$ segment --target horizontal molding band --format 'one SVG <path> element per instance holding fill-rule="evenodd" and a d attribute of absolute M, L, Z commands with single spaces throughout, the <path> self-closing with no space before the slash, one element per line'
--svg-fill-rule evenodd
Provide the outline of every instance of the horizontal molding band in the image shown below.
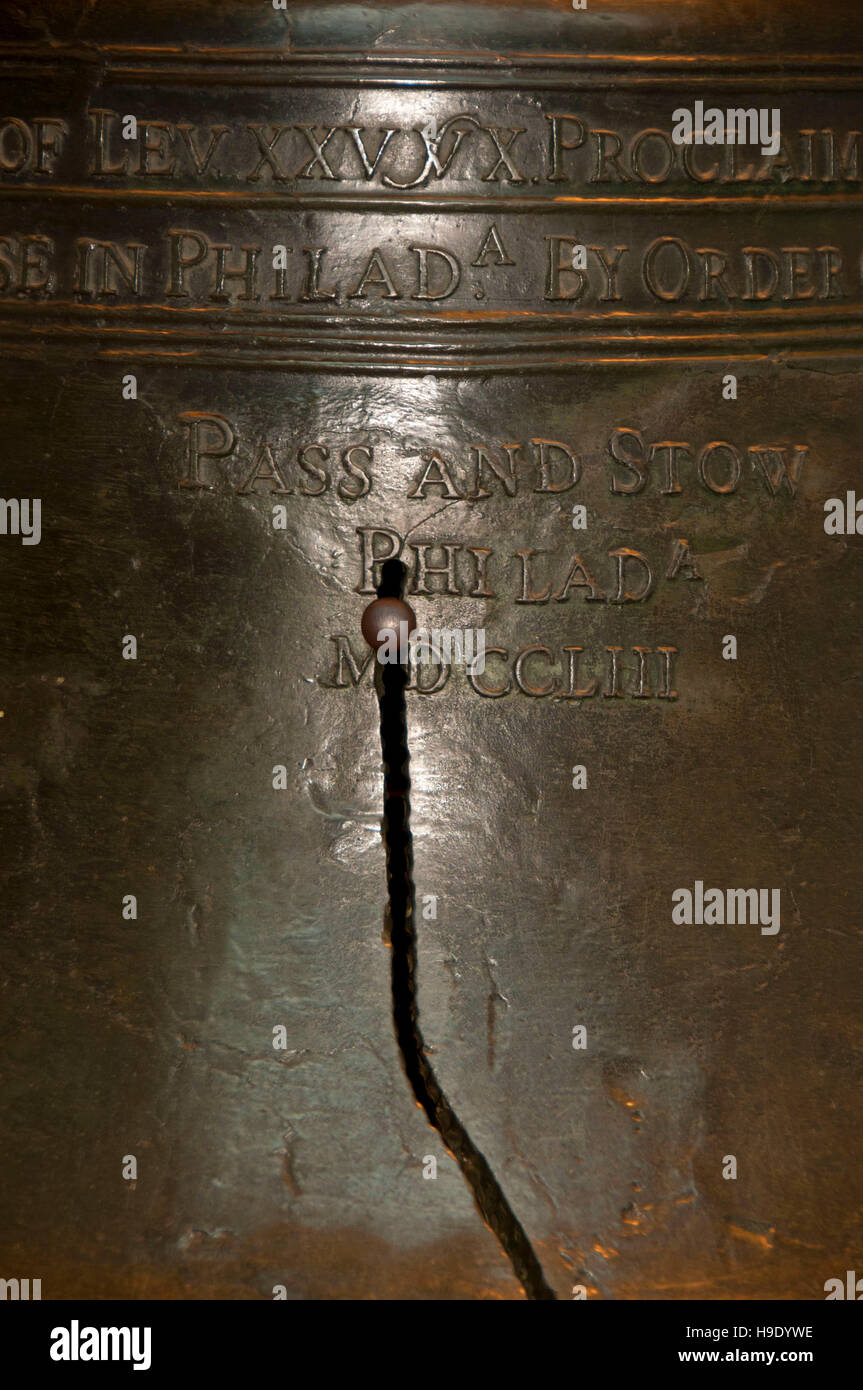
<path fill-rule="evenodd" d="M 825 370 L 828 362 L 834 370 L 863 371 L 863 338 L 858 344 L 843 346 L 812 346 L 781 351 L 732 349 L 724 352 L 676 352 L 669 348 L 635 354 L 630 351 L 611 354 L 600 349 L 515 357 L 478 358 L 467 356 L 446 359 L 418 354 L 397 358 L 346 352 L 330 352 L 314 357 L 294 351 L 268 354 L 249 352 L 236 357 L 217 350 L 138 349 L 130 351 L 104 347 L 90 357 L 91 361 L 112 362 L 119 366 L 142 364 L 158 366 L 245 371 L 267 370 L 296 373 L 332 373 L 366 376 L 424 376 L 505 375 L 513 376 L 600 367 L 645 367 L 669 364 L 681 365 L 741 363 L 779 365 L 787 363 Z M 0 335 L 0 359 L 7 357 L 45 364 L 48 358 L 43 347 L 35 344 L 6 343 Z M 59 360 L 69 362 L 68 352 Z"/>
<path fill-rule="evenodd" d="M 818 70 L 830 67 L 863 69 L 863 54 L 845 51 L 830 53 L 793 52 L 773 53 L 684 53 L 625 51 L 617 52 L 488 50 L 474 49 L 431 50 L 388 48 L 319 49 L 246 47 L 238 45 L 71 43 L 44 41 L 4 41 L 0 43 L 0 60 L 64 60 L 69 58 L 113 64 L 131 62 L 178 64 L 262 66 L 309 68 L 323 64 L 372 68 L 395 64 L 414 69 L 445 66 L 497 70 L 545 68 L 549 70 L 589 69 L 601 64 L 610 68 L 657 67 L 673 69 L 711 68 L 732 72 L 795 68 Z"/>
<path fill-rule="evenodd" d="M 218 190 L 185 188 L 106 188 L 83 185 L 46 185 L 0 185 L 1 200 L 121 204 L 129 202 L 170 206 L 175 203 L 211 207 L 295 209 L 299 211 L 415 212 L 420 213 L 453 212 L 503 212 L 520 214 L 574 210 L 603 212 L 628 211 L 723 211 L 793 212 L 826 211 L 837 213 L 863 210 L 863 193 L 785 194 L 780 193 L 721 195 L 715 197 L 652 195 L 631 196 L 533 195 L 396 194 L 347 190 L 341 194 L 295 193 L 239 189 Z"/>
<path fill-rule="evenodd" d="M 75 64 L 94 68 L 100 80 L 109 83 L 182 81 L 196 84 L 221 83 L 276 86 L 285 84 L 394 85 L 512 89 L 546 87 L 553 89 L 609 84 L 639 87 L 719 85 L 800 91 L 802 86 L 858 89 L 863 83 L 863 55 L 835 54 L 726 55 L 718 54 L 670 55 L 666 53 L 574 53 L 538 54 L 483 52 L 313 51 L 155 46 L 32 44 L 0 44 L 0 70 L 35 76 L 55 74 L 58 68 Z"/>
<path fill-rule="evenodd" d="M 0 321 L 0 339 L 8 343 L 64 343 L 124 358 L 160 356 L 232 359 L 238 364 L 263 358 L 317 361 L 334 358 L 348 362 L 373 360 L 406 364 L 418 357 L 428 361 L 519 361 L 580 358 L 583 353 L 614 352 L 636 357 L 665 350 L 679 353 L 723 355 L 745 353 L 769 354 L 790 349 L 806 349 L 815 352 L 863 348 L 863 322 L 843 325 L 715 332 L 610 332 L 597 329 L 586 332 L 541 335 L 509 341 L 496 336 L 484 339 L 472 334 L 439 338 L 428 332 L 408 340 L 383 333 L 357 333 L 347 338 L 343 332 L 291 332 L 277 334 L 221 333 L 217 336 L 190 328 L 169 331 L 119 325 L 92 324 L 75 326 L 62 322 L 33 324 Z"/>
<path fill-rule="evenodd" d="M 439 335 L 450 337 L 460 334 L 491 340 L 532 335 L 552 336 L 555 341 L 568 341 L 574 334 L 607 333 L 616 328 L 629 335 L 654 329 L 677 335 L 683 330 L 703 334 L 705 329 L 715 328 L 714 337 L 757 336 L 759 332 L 834 333 L 843 323 L 863 331 L 863 304 L 803 304 L 794 309 L 774 307 L 739 312 L 725 309 L 704 310 L 618 309 L 600 313 L 574 309 L 565 311 L 499 310 L 420 312 L 412 309 L 385 315 L 370 313 L 339 313 L 327 308 L 315 313 L 300 307 L 275 313 L 249 311 L 239 305 L 227 313 L 223 307 L 88 303 L 65 300 L 0 300 L 0 331 L 47 332 L 54 328 L 70 333 L 90 331 L 173 334 L 190 333 L 208 337 L 216 331 L 223 340 L 276 337 L 306 329 L 310 342 L 329 334 L 363 337 L 371 331 L 378 337 L 408 344 Z"/>

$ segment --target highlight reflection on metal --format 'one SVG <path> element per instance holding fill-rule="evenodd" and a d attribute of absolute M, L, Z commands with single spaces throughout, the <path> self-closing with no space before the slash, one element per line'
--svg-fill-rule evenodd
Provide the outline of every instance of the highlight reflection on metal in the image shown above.
<path fill-rule="evenodd" d="M 851 966 L 859 929 L 857 718 L 859 537 L 824 532 L 824 502 L 854 489 L 860 448 L 862 17 L 856 2 L 560 3 L 268 4 L 48 0 L 4 14 L 0 56 L 0 403 L 5 499 L 41 499 L 41 542 L 0 534 L 7 1099 L 1 1127 L 0 1227 L 14 1267 L 43 1280 L 43 1297 L 292 1297 L 522 1298 L 523 1292 L 446 1151 L 410 1100 L 392 1027 L 389 947 L 382 939 L 379 724 L 372 663 L 356 628 L 388 558 L 401 560 L 419 625 L 486 631 L 486 671 L 416 666 L 408 682 L 420 1008 L 433 1073 L 520 1222 L 557 1298 L 815 1298 L 859 1258 L 863 1196 L 854 1105 L 860 988 Z M 695 104 L 781 110 L 781 150 L 674 145 L 672 112 Z M 672 922 L 672 893 L 696 885 L 780 890 L 781 930 Z"/>

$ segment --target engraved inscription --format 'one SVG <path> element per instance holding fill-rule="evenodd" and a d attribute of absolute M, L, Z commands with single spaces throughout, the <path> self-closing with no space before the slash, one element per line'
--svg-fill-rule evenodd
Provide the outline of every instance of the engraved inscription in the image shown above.
<path fill-rule="evenodd" d="M 395 314 L 445 302 L 484 322 L 485 309 L 566 314 L 585 309 L 611 315 L 625 307 L 661 314 L 677 308 L 753 314 L 768 309 L 861 302 L 861 243 L 858 222 L 811 219 L 807 240 L 778 238 L 770 243 L 755 238 L 741 219 L 737 238 L 708 224 L 694 236 L 647 230 L 627 242 L 603 238 L 603 218 L 597 217 L 596 233 L 561 229 L 572 222 L 565 214 L 532 219 L 529 229 L 511 217 L 454 219 L 448 228 L 435 218 L 364 216 L 361 231 L 338 220 L 351 214 L 333 214 L 327 239 L 314 240 L 296 216 L 256 218 L 253 238 L 239 230 L 231 237 L 192 225 L 152 231 L 143 217 L 134 235 L 114 236 L 113 217 L 91 232 L 60 231 L 46 214 L 35 228 L 7 225 L 0 233 L 0 296 L 75 297 L 80 304 L 136 302 L 175 308 L 235 306 L 250 312 L 276 314 L 292 307 L 352 313 L 371 305 Z M 585 268 L 574 268 L 572 251 L 585 245 Z"/>
<path fill-rule="evenodd" d="M 379 491 L 392 503 L 400 490 L 403 516 L 422 505 L 424 517 L 415 526 L 365 513 L 357 525 L 336 526 L 347 553 L 333 549 L 342 585 L 359 595 L 374 595 L 387 563 L 397 558 L 404 565 L 407 596 L 433 604 L 494 601 L 497 613 L 534 610 L 553 617 L 566 602 L 581 625 L 563 639 L 521 634 L 516 642 L 486 633 L 483 667 L 469 661 L 459 675 L 481 699 L 500 699 L 513 694 L 533 699 L 674 702 L 679 698 L 678 640 L 664 629 L 668 614 L 689 609 L 688 594 L 703 588 L 704 558 L 673 522 L 665 533 L 655 530 L 656 504 L 691 492 L 721 507 L 732 507 L 739 492 L 747 494 L 750 519 L 767 512 L 781 524 L 799 496 L 810 452 L 808 443 L 780 440 L 747 444 L 738 439 L 682 438 L 683 430 L 651 431 L 624 424 L 608 429 L 604 439 L 553 439 L 538 432 L 520 440 L 484 438 L 458 452 L 448 444 L 413 438 L 408 449 L 371 423 L 359 434 L 312 439 L 271 424 L 265 433 L 217 411 L 183 411 L 177 418 L 178 486 L 201 499 L 227 490 L 272 511 L 274 529 L 288 530 L 289 518 L 326 495 L 339 513 L 368 497 L 375 511 Z M 570 519 L 560 498 L 575 491 L 604 498 L 602 513 L 576 548 L 562 532 L 557 546 L 526 539 L 504 545 L 486 518 L 486 503 L 508 511 L 526 494 L 535 499 L 530 515 L 545 539 L 544 518 Z M 372 653 L 344 631 L 333 631 L 331 667 L 316 678 L 324 689 L 353 690 L 370 684 Z M 410 689 L 421 696 L 441 693 L 454 672 L 433 657 L 411 667 Z M 673 597 L 659 602 L 659 622 L 643 632 L 603 630 L 616 613 L 654 614 L 659 594 Z M 476 510 L 478 523 L 460 531 L 432 519 L 454 506 Z M 625 514 L 639 538 L 629 540 L 613 516 Z M 651 509 L 647 529 L 635 516 L 640 507 Z"/>
<path fill-rule="evenodd" d="M 236 119 L 203 122 L 191 118 L 179 93 L 166 111 L 136 102 L 135 134 L 126 139 L 125 112 L 107 104 L 91 104 L 84 121 L 65 112 L 47 116 L 23 111 L 0 119 L 0 178 L 83 177 L 101 184 L 204 183 L 216 178 L 233 186 L 305 189 L 322 184 L 329 189 L 370 187 L 395 193 L 470 185 L 489 195 L 528 188 L 558 193 L 563 189 L 648 191 L 671 186 L 685 190 L 859 185 L 862 171 L 861 132 L 852 121 L 842 126 L 825 110 L 819 125 L 817 97 L 811 120 L 795 126 L 785 117 L 776 153 L 762 155 L 756 148 L 681 146 L 672 139 L 674 100 L 652 97 L 652 116 L 641 121 L 611 122 L 599 103 L 594 110 L 562 110 L 556 96 L 511 105 L 492 95 L 479 104 L 466 96 L 449 103 L 434 95 L 435 118 L 417 121 L 401 93 L 375 93 L 362 97 L 356 119 L 346 122 L 334 119 L 333 101 L 302 87 L 288 90 L 288 100 L 304 118 Z"/>

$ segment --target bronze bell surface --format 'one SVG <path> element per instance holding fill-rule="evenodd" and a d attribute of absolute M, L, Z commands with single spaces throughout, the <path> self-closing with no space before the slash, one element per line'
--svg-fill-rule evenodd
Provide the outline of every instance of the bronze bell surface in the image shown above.
<path fill-rule="evenodd" d="M 860 1261 L 860 673 L 863 21 L 858 4 L 737 0 L 372 4 L 44 0 L 0 18 L 0 352 L 4 1032 L 0 1278 L 40 1278 L 43 1299 L 819 1300 Z M 372 647 L 360 626 L 374 601 L 389 615 Z"/>

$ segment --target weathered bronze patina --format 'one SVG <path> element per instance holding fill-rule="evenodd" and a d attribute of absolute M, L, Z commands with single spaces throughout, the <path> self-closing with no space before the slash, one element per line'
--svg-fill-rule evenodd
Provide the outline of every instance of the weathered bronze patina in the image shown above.
<path fill-rule="evenodd" d="M 861 1267 L 859 1093 L 860 538 L 854 534 L 861 451 L 863 22 L 857 0 L 673 3 L 303 4 L 66 2 L 6 7 L 0 23 L 0 428 L 6 531 L 0 535 L 4 881 L 1 1277 L 42 1278 L 42 1297 L 515 1298 L 524 1293 L 454 1163 L 409 1092 L 393 1027 L 381 820 L 381 750 L 372 656 L 359 627 L 389 558 L 407 566 L 406 598 L 422 628 L 485 633 L 485 665 L 415 663 L 407 696 L 420 1018 L 436 1077 L 516 1214 L 558 1299 L 823 1298 L 825 1281 Z M 675 143 L 675 111 L 779 112 L 779 146 Z M 695 906 L 713 889 L 779 891 L 782 918 L 721 925 Z M 851 510 L 851 535 L 824 529 L 829 498 Z M 40 501 L 41 536 L 25 535 L 23 500 Z M 694 922 L 673 920 L 677 890 L 692 893 Z"/>

